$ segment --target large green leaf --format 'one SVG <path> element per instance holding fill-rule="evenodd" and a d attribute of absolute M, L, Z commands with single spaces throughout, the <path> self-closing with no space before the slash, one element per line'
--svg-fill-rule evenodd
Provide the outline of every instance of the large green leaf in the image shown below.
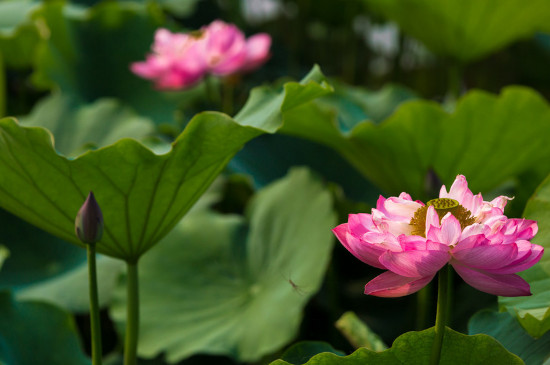
<path fill-rule="evenodd" d="M 63 308 L 72 312 L 84 313 L 88 312 L 90 303 L 89 294 L 88 266 L 85 260 L 81 265 L 61 275 L 26 287 L 18 291 L 15 295 L 18 300 L 38 300 L 51 303 Z M 103 256 L 97 259 L 97 273 L 99 305 L 103 307 L 110 303 L 114 289 L 119 282 L 119 278 L 124 268 L 122 261 Z"/>
<path fill-rule="evenodd" d="M 362 348 L 347 356 L 342 357 L 329 353 L 322 353 L 311 358 L 306 365 L 356 365 L 373 364 L 382 365 L 410 365 L 429 364 L 432 345 L 434 338 L 434 329 L 431 328 L 420 332 L 408 332 L 398 337 L 391 348 L 382 352 L 375 352 Z M 467 336 L 447 328 L 445 334 L 439 365 L 453 365 L 457 364 L 466 365 L 486 365 L 523 364 L 522 360 L 515 355 L 507 351 L 503 346 L 490 336 L 484 335 Z M 270 365 L 288 365 L 291 363 L 281 360 L 277 360 Z"/>
<path fill-rule="evenodd" d="M 550 332 L 539 339 L 535 339 L 525 332 L 514 317 L 507 312 L 498 313 L 494 311 L 484 310 L 474 315 L 469 322 L 468 326 L 470 334 L 477 334 L 482 333 L 487 334 L 495 338 L 510 351 L 514 353 L 523 359 L 527 365 L 540 365 L 550 353 Z"/>
<path fill-rule="evenodd" d="M 452 114 L 447 113 L 436 103 L 425 101 L 413 101 L 402 104 L 393 115 L 379 125 L 368 121 L 357 124 L 350 133 L 343 133 L 337 127 L 332 113 L 310 104 L 295 108 L 287 117 L 280 131 L 326 144 L 337 150 L 366 177 L 388 193 L 395 194 L 405 191 L 420 199 L 428 198 L 425 191 L 425 180 L 429 170 L 433 169 L 444 183 L 450 184 L 459 173 L 467 177 L 471 191 L 489 191 L 511 178 L 536 167 L 550 168 L 546 162 L 550 157 L 550 146 L 541 136 L 550 135 L 550 109 L 547 102 L 535 92 L 527 88 L 509 87 L 499 97 L 480 91 L 471 91 L 460 100 Z M 306 112 L 311 118 L 301 118 Z"/>
<path fill-rule="evenodd" d="M 175 142 L 170 153 L 163 155 L 157 155 L 134 140 L 124 139 L 111 146 L 83 154 L 78 159 L 70 160 L 57 154 L 53 148 L 50 134 L 45 129 L 20 127 L 11 119 L 1 120 L 0 194 L 4 208 L 59 237 L 67 241 L 81 244 L 74 235 L 74 218 L 88 191 L 93 190 L 102 209 L 105 222 L 105 233 L 101 242 L 97 246 L 98 252 L 128 260 L 135 260 L 168 232 L 186 212 L 244 142 L 259 134 L 258 130 L 239 127 L 226 115 L 215 113 L 203 113 L 195 118 Z"/>
<path fill-rule="evenodd" d="M 33 240 L 22 237 L 18 242 L 11 242 L 16 256 L 31 256 L 35 262 L 25 261 L 20 258 L 16 265 L 12 265 L 0 275 L 0 285 L 8 279 L 21 281 L 32 275 L 34 282 L 21 288 L 14 295 L 19 300 L 38 300 L 52 303 L 72 312 L 87 313 L 89 308 L 88 267 L 85 252 L 77 247 L 69 245 L 65 242 L 55 242 L 44 240 Z M 103 256 L 97 258 L 97 273 L 99 304 L 103 307 L 109 305 L 124 268 L 124 263 L 118 260 Z M 199 214 L 209 209 L 212 204 L 219 201 L 222 192 L 223 178 L 219 177 L 192 207 L 186 215 Z M 20 237 L 21 232 L 34 231 L 39 232 L 47 238 L 48 234 L 24 222 L 18 221 L 27 225 L 23 227 L 17 224 L 9 224 L 3 230 L 3 238 L 6 228 L 14 226 L 13 231 L 18 231 Z M 54 261 L 42 266 L 40 259 Z M 51 267 L 56 268 L 55 276 L 51 272 Z M 0 257 L 3 255 L 0 245 Z M 73 266 L 67 266 L 72 262 Z M 29 279 L 24 283 L 28 284 Z M 0 221 L 4 220 L 0 216 Z"/>
<path fill-rule="evenodd" d="M 262 133 L 264 128 L 271 128 L 273 117 L 282 120 L 289 111 L 329 91 L 328 87 L 319 85 L 316 80 L 324 80 L 318 70 L 314 70 L 304 79 L 302 84 L 294 82 L 287 83 L 277 99 L 280 103 L 272 103 L 269 108 L 264 109 L 265 114 L 256 114 L 252 121 L 256 127 L 243 127 L 224 114 L 212 112 L 198 114 L 175 141 L 171 150 L 166 154 L 158 155 L 134 140 L 125 138 L 110 146 L 86 153 L 74 159 L 68 159 L 57 154 L 53 147 L 51 134 L 44 129 L 20 127 L 14 120 L 7 118 L 0 120 L 0 206 L 37 226 L 67 241 L 81 245 L 74 235 L 74 218 L 89 191 L 93 190 L 97 200 L 102 208 L 105 224 L 103 239 L 97 246 L 98 252 L 130 261 L 136 260 L 166 234 L 173 227 L 200 196 L 235 153 L 249 140 Z"/>
<path fill-rule="evenodd" d="M 533 295 L 529 297 L 500 297 L 498 302 L 509 310 L 516 313 L 519 321 L 529 334 L 535 337 L 540 337 L 550 329 L 550 256 L 546 251 L 541 260 L 538 264 L 521 274 L 530 284 Z M 549 175 L 539 187 L 525 208 L 524 217 L 538 221 L 539 231 L 531 242 L 544 246 L 547 251 L 550 249 L 550 177 Z"/>
<path fill-rule="evenodd" d="M 18 68 L 25 67 L 29 67 L 34 59 L 36 47 L 40 39 L 39 31 L 37 25 L 31 21 L 31 13 L 38 5 L 36 1 L 27 0 L 0 1 L 0 58 L 5 62 L 8 67 L 14 67 Z"/>
<path fill-rule="evenodd" d="M 9 292 L 0 292 L 0 311 L 2 315 L 0 322 L 0 363 L 8 365 L 14 364 L 23 365 L 47 364 L 52 365 L 85 365 L 91 363 L 86 355 L 82 352 L 76 330 L 70 314 L 49 304 L 37 302 L 15 302 Z"/>
<path fill-rule="evenodd" d="M 333 240 L 329 229 L 336 223 L 329 192 L 304 169 L 294 170 L 285 178 L 266 187 L 255 196 L 246 211 L 246 218 L 234 215 L 196 214 L 186 217 L 162 242 L 140 261 L 140 296 L 141 319 L 139 352 L 142 357 L 150 358 L 164 352 L 168 361 L 172 363 L 196 353 L 224 354 L 242 361 L 253 361 L 282 347 L 296 335 L 301 321 L 303 309 L 308 300 L 319 288 L 330 257 Z M 122 299 L 113 309 L 112 314 L 117 321 L 125 321 L 124 303 Z M 121 300 L 125 292 L 121 287 Z"/>
<path fill-rule="evenodd" d="M 549 31 L 548 20 L 550 16 L 550 4 L 545 0 L 535 0 L 530 2 L 528 7 L 522 0 L 487 0 L 483 1 L 473 0 L 366 0 L 373 9 L 394 21 L 407 33 L 417 38 L 436 53 L 466 62 L 480 58 L 517 40 L 531 36 L 538 31 L 544 30 Z"/>
<path fill-rule="evenodd" d="M 36 126 L 46 128 L 53 134 L 55 141 L 55 147 L 58 152 L 69 157 L 73 157 L 91 148 L 97 148 L 106 146 L 126 137 L 140 140 L 154 132 L 154 125 L 149 119 L 138 116 L 127 107 L 122 107 L 115 99 L 101 99 L 89 105 L 83 105 L 77 102 L 73 97 L 56 92 L 42 100 L 35 106 L 29 115 L 18 119 L 23 126 Z"/>
<path fill-rule="evenodd" d="M 347 196 L 359 201 L 375 201 L 380 193 L 377 188 L 361 177 L 360 173 L 331 149 L 318 143 L 286 135 L 277 134 L 262 136 L 250 142 L 229 162 L 229 167 L 234 171 L 250 174 L 254 177 L 254 181 L 259 187 L 285 175 L 290 166 L 301 165 L 306 165 L 323 175 L 327 180 L 335 182 L 343 187 Z M 372 91 L 357 87 L 352 87 L 338 82 L 334 87 L 334 92 L 317 100 L 323 105 L 327 105 L 338 110 L 338 123 L 343 132 L 351 129 L 358 123 L 368 118 L 378 122 L 389 116 L 401 102 L 415 97 L 413 93 L 402 86 L 394 85 L 389 85 L 378 91 Z M 314 108 L 310 115 L 305 109 L 299 114 L 302 119 L 317 120 L 317 115 Z M 264 87 L 263 92 L 269 95 L 269 89 Z M 242 113 L 236 118 L 241 118 Z"/>
<path fill-rule="evenodd" d="M 406 101 L 418 98 L 416 94 L 411 90 L 403 86 L 395 84 L 387 84 L 379 90 L 375 91 L 369 90 L 364 88 L 351 86 L 343 83 L 339 83 L 330 81 L 334 88 L 334 93 L 322 98 L 320 102 L 331 106 L 338 110 L 338 120 L 341 131 L 347 132 L 355 127 L 360 122 L 368 119 L 375 122 L 380 122 L 389 117 L 400 104 Z"/>

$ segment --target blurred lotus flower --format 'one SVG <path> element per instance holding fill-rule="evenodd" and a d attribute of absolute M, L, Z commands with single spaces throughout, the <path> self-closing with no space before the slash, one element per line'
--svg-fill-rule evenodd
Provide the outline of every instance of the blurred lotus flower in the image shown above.
<path fill-rule="evenodd" d="M 182 33 L 172 33 L 165 29 L 157 30 L 152 48 L 153 53 L 146 56 L 146 61 L 133 63 L 130 68 L 137 75 L 154 81 L 157 88 L 162 89 L 184 89 L 192 86 L 202 79 L 205 74 L 209 73 L 219 76 L 225 76 L 255 69 L 265 62 L 270 56 L 271 37 L 264 33 L 256 34 L 247 40 L 244 35 L 235 25 L 216 20 L 209 25 L 204 27 L 198 32 L 186 34 Z"/>
<path fill-rule="evenodd" d="M 332 229 L 342 244 L 356 257 L 369 265 L 387 270 L 365 285 L 365 294 L 383 297 L 397 297 L 414 293 L 429 283 L 440 269 L 448 263 L 452 265 L 457 273 L 470 285 L 481 291 L 500 296 L 523 296 L 531 294 L 529 284 L 515 273 L 527 269 L 539 261 L 543 253 L 543 247 L 528 242 L 537 233 L 538 227 L 535 221 L 523 219 L 509 219 L 502 213 L 509 198 L 501 196 L 489 202 L 484 201 L 481 194 L 475 195 L 469 190 L 464 176 L 458 175 L 448 192 L 442 185 L 438 199 L 434 199 L 425 204 L 411 199 L 410 195 L 402 192 L 399 197 L 379 198 L 376 209 L 372 209 L 371 214 L 351 214 L 347 222 Z"/>
<path fill-rule="evenodd" d="M 206 72 L 206 65 L 203 57 L 199 52 L 199 48 L 200 36 L 196 36 L 182 33 L 173 33 L 163 28 L 157 30 L 154 43 L 152 47 L 153 53 L 148 55 L 145 62 L 136 62 L 131 65 L 131 70 L 136 74 L 144 78 L 154 80 L 157 88 L 162 89 L 180 89 L 187 88 L 194 85 L 203 77 Z"/>
<path fill-rule="evenodd" d="M 235 25 L 226 23 L 217 19 L 209 25 L 203 28 L 204 36 L 204 40 L 201 45 L 201 52 L 206 62 L 209 72 L 218 75 L 228 75 L 236 72 L 242 68 L 246 61 L 246 40 L 244 35 Z"/>
<path fill-rule="evenodd" d="M 241 71 L 249 71 L 257 68 L 267 61 L 270 56 L 271 37 L 265 33 L 260 33 L 255 35 L 248 38 L 246 46 L 246 59 Z"/>
<path fill-rule="evenodd" d="M 103 233 L 103 218 L 101 210 L 92 192 L 90 192 L 86 200 L 78 212 L 75 221 L 75 231 L 78 238 L 83 242 L 89 244 L 100 241 Z"/>
<path fill-rule="evenodd" d="M 246 40 L 244 35 L 235 25 L 226 23 L 220 20 L 216 20 L 209 25 L 203 28 L 204 34 L 204 39 L 202 43 L 202 51 L 209 71 L 213 74 L 223 76 L 239 72 L 251 70 L 263 64 L 269 58 L 269 50 L 271 43 L 271 37 L 264 33 L 257 34 Z"/>

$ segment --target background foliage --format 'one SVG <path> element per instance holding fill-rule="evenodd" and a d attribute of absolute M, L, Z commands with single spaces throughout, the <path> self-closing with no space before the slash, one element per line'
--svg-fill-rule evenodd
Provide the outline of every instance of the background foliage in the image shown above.
<path fill-rule="evenodd" d="M 93 189 L 106 217 L 106 237 L 99 246 L 100 295 L 106 364 L 118 364 L 124 318 L 124 277 L 122 261 L 141 259 L 142 305 L 142 335 L 139 352 L 144 364 L 295 364 L 418 363 L 431 343 L 434 293 L 427 291 L 428 301 L 420 309 L 414 296 L 388 300 L 362 295 L 364 284 L 379 273 L 354 259 L 343 247 L 335 244 L 329 229 L 354 212 L 368 212 L 378 198 L 406 191 L 419 200 L 436 196 L 440 183 L 450 185 L 457 173 L 466 174 L 473 193 L 482 192 L 487 200 L 502 194 L 516 197 L 507 208 L 508 216 L 523 216 L 539 221 L 539 234 L 533 242 L 547 247 L 550 228 L 549 198 L 550 72 L 549 4 L 543 0 L 526 3 L 520 1 L 350 0 L 342 7 L 329 0 L 253 0 L 63 1 L 0 0 L 0 258 L 0 363 L 30 364 L 29 347 L 48 364 L 88 364 L 89 339 L 85 254 L 73 234 L 73 219 L 87 192 Z M 548 258 L 545 254 L 540 264 L 522 274 L 532 284 L 532 298 L 495 298 L 470 288 L 455 277 L 452 317 L 444 351 L 443 363 L 543 364 L 549 357 L 550 302 Z M 196 29 L 218 18 L 237 24 L 247 35 L 267 31 L 273 39 L 271 59 L 263 68 L 235 79 L 232 111 L 224 110 L 211 92 L 223 84 L 214 78 L 185 91 L 163 92 L 129 72 L 129 63 L 145 59 L 158 26 L 181 32 Z M 484 356 L 456 358 L 474 350 Z M 333 325 L 347 310 L 346 322 Z"/>

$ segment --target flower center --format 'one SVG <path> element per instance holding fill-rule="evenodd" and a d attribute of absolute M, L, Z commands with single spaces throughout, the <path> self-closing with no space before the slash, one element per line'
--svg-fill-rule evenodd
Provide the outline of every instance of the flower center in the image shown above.
<path fill-rule="evenodd" d="M 451 213 L 460 223 L 462 231 L 466 227 L 474 223 L 475 219 L 471 216 L 471 212 L 458 203 L 456 200 L 448 198 L 439 198 L 428 201 L 426 205 L 418 209 L 414 214 L 409 224 L 412 226 L 412 235 L 417 235 L 425 237 L 426 225 L 426 215 L 429 206 L 433 206 L 438 214 L 440 224 L 442 219 L 447 213 Z"/>

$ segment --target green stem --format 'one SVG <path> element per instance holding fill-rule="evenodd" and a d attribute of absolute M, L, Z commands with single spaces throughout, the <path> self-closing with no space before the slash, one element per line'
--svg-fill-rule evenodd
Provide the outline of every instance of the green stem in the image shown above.
<path fill-rule="evenodd" d="M 127 315 L 125 339 L 124 360 L 124 365 L 137 365 L 137 350 L 139 331 L 139 297 L 138 274 L 138 270 L 137 261 L 135 262 L 127 262 Z"/>
<path fill-rule="evenodd" d="M 87 245 L 88 266 L 89 286 L 90 311 L 91 333 L 91 345 L 92 365 L 102 365 L 102 347 L 101 330 L 99 308 L 96 262 L 95 242 Z"/>
<path fill-rule="evenodd" d="M 232 80 L 228 79 L 223 79 L 225 80 L 222 80 L 223 85 L 222 104 L 222 112 L 226 114 L 231 116 L 233 113 L 233 98 L 234 100 L 233 94 L 234 88 Z"/>
<path fill-rule="evenodd" d="M 422 289 L 417 293 L 416 297 L 417 301 L 416 306 L 416 321 L 415 326 L 418 331 L 425 329 L 427 326 L 427 322 L 428 314 L 430 311 L 431 286 L 431 285 L 428 285 Z"/>
<path fill-rule="evenodd" d="M 430 364 L 433 365 L 438 365 L 440 361 L 441 352 L 445 330 L 445 327 L 448 313 L 447 312 L 448 307 L 447 303 L 449 294 L 449 282 L 450 266 L 448 265 L 439 271 L 438 280 L 438 298 L 434 341 L 432 347 L 432 352 Z"/>
<path fill-rule="evenodd" d="M 207 96 L 209 101 L 212 105 L 212 107 L 216 107 L 217 108 L 221 107 L 221 98 L 220 93 L 219 86 L 215 84 L 215 80 L 214 80 L 213 76 L 208 75 L 205 79 L 205 83 Z"/>

